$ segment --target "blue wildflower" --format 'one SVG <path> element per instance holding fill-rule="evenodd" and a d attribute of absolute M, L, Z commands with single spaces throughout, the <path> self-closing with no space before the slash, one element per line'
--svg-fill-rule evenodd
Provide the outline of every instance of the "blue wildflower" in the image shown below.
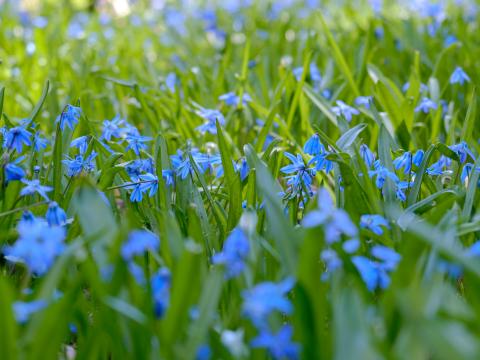
<path fill-rule="evenodd" d="M 46 200 L 49 200 L 47 194 L 45 193 L 52 191 L 53 189 L 52 187 L 46 186 L 41 185 L 39 180 L 37 179 L 30 180 L 26 179 L 22 179 L 21 181 L 26 185 L 20 192 L 20 196 L 33 195 L 34 193 L 38 193 L 41 196 Z"/>
<path fill-rule="evenodd" d="M 383 262 L 382 264 L 384 268 L 390 271 L 395 269 L 397 265 L 401 259 L 401 255 L 400 255 L 392 249 L 388 247 L 381 245 L 376 245 L 372 247 L 371 252 L 372 256 Z"/>
<path fill-rule="evenodd" d="M 123 129 L 121 127 L 125 122 L 125 120 L 123 119 L 118 115 L 111 120 L 104 120 L 103 123 L 102 134 L 100 139 L 103 139 L 107 141 L 111 141 L 112 137 L 114 138 L 118 138 L 122 137 L 123 133 Z"/>
<path fill-rule="evenodd" d="M 405 190 L 412 187 L 413 186 L 413 182 L 404 181 L 400 181 L 396 183 L 396 197 L 401 201 L 406 201 L 406 195 L 404 191 Z"/>
<path fill-rule="evenodd" d="M 149 196 L 152 197 L 157 193 L 158 189 L 158 177 L 150 173 L 146 174 L 140 175 L 139 177 L 142 182 L 140 185 L 141 191 L 144 192 L 149 191 Z"/>
<path fill-rule="evenodd" d="M 368 168 L 371 168 L 374 163 L 375 159 L 375 155 L 369 148 L 366 144 L 362 144 L 360 147 L 360 154 L 361 156 Z"/>
<path fill-rule="evenodd" d="M 88 136 L 81 136 L 71 141 L 70 147 L 74 147 L 78 148 L 80 154 L 84 154 L 87 150 L 88 146 Z"/>
<path fill-rule="evenodd" d="M 243 158 L 240 160 L 240 164 L 237 164 L 235 168 L 235 170 L 239 172 L 241 181 L 243 181 L 247 178 L 249 171 L 249 167 L 247 162 L 245 158 Z"/>
<path fill-rule="evenodd" d="M 423 160 L 424 155 L 424 151 L 420 149 L 418 150 L 417 150 L 412 159 L 413 164 L 419 168 Z"/>
<path fill-rule="evenodd" d="M 427 167 L 427 173 L 430 175 L 442 175 L 444 171 L 444 169 L 449 167 L 451 164 L 452 160 L 446 156 L 442 155 L 437 162 L 433 163 L 428 169 Z"/>
<path fill-rule="evenodd" d="M 464 166 L 461 173 L 461 182 L 464 183 L 469 179 L 471 175 L 474 170 L 478 172 L 480 171 L 480 168 L 474 168 L 474 164 L 470 163 L 468 163 L 464 165 Z"/>
<path fill-rule="evenodd" d="M 89 172 L 93 171 L 95 168 L 94 158 L 95 160 L 97 153 L 93 151 L 88 157 L 84 159 L 83 155 L 78 155 L 73 159 L 68 157 L 61 162 L 67 167 L 67 176 L 71 177 L 79 175 L 82 171 Z"/>
<path fill-rule="evenodd" d="M 126 150 L 132 149 L 137 156 L 139 156 L 140 155 L 140 151 L 147 148 L 147 145 L 144 143 L 152 140 L 152 138 L 150 137 L 131 134 L 130 134 L 126 136 L 126 140 L 128 144 L 126 148 Z"/>
<path fill-rule="evenodd" d="M 366 285 L 369 291 L 373 291 L 377 288 L 386 289 L 390 283 L 390 279 L 385 269 L 384 269 L 377 263 L 363 256 L 353 256 L 352 261 Z"/>
<path fill-rule="evenodd" d="M 152 173 L 154 172 L 154 168 L 152 159 L 148 158 L 146 159 L 137 159 L 132 161 L 127 164 L 126 163 L 125 169 L 128 175 L 133 178 L 136 178 L 143 173 Z"/>
<path fill-rule="evenodd" d="M 175 93 L 176 87 L 179 82 L 177 75 L 173 72 L 169 72 L 165 78 L 165 84 L 167 88 L 168 88 L 170 92 Z"/>
<path fill-rule="evenodd" d="M 305 144 L 303 149 L 306 154 L 315 155 L 325 152 L 325 149 L 323 145 L 320 141 L 318 134 L 313 134 Z"/>
<path fill-rule="evenodd" d="M 25 172 L 23 168 L 13 163 L 8 163 L 5 167 L 5 173 L 6 181 L 7 183 L 11 181 L 20 180 L 24 178 L 25 176 Z"/>
<path fill-rule="evenodd" d="M 423 97 L 419 104 L 417 106 L 414 111 L 416 112 L 420 112 L 421 111 L 425 113 L 426 114 L 430 112 L 430 110 L 436 110 L 438 106 L 435 102 L 430 99 L 426 97 Z"/>
<path fill-rule="evenodd" d="M 168 268 L 163 267 L 159 269 L 151 278 L 151 283 L 152 293 L 154 301 L 154 312 L 156 317 L 159 318 L 163 317 L 169 305 L 170 296 L 171 278 L 171 274 Z"/>
<path fill-rule="evenodd" d="M 456 153 L 459 157 L 461 163 L 464 163 L 467 159 L 469 155 L 471 159 L 475 160 L 475 156 L 474 155 L 469 148 L 466 142 L 462 141 L 461 143 L 449 146 L 450 149 Z"/>
<path fill-rule="evenodd" d="M 177 176 L 178 176 L 183 180 L 187 178 L 189 174 L 194 174 L 194 169 L 190 161 L 190 157 L 187 152 L 183 153 L 182 151 L 178 150 L 176 154 L 170 156 L 171 162 Z M 195 149 L 191 149 L 190 153 L 195 164 L 199 172 L 203 173 L 203 167 L 200 163 L 200 159 L 202 155 L 199 151 Z"/>
<path fill-rule="evenodd" d="M 46 148 L 49 142 L 49 141 L 41 136 L 39 132 L 36 132 L 34 136 L 33 144 L 34 148 L 35 151 L 38 152 Z"/>
<path fill-rule="evenodd" d="M 332 106 L 332 111 L 338 116 L 343 116 L 349 123 L 352 119 L 352 116 L 360 114 L 360 112 L 356 109 L 348 105 L 342 101 L 341 100 L 337 100 L 336 102 L 337 106 L 333 107 Z"/>
<path fill-rule="evenodd" d="M 331 154 L 329 151 L 325 150 L 325 149 L 322 145 L 322 148 L 320 148 L 320 152 L 315 155 L 308 163 L 308 165 L 315 164 L 315 170 L 318 171 L 324 170 L 327 174 L 333 169 L 333 163 L 332 161 L 327 159 L 327 156 Z"/>
<path fill-rule="evenodd" d="M 273 335 L 268 329 L 261 329 L 260 334 L 251 341 L 252 348 L 266 348 L 274 360 L 278 360 L 287 359 L 294 360 L 299 358 L 300 345 L 291 341 L 293 331 L 291 325 L 283 325 L 277 333 Z"/>
<path fill-rule="evenodd" d="M 67 216 L 64 210 L 54 201 L 52 201 L 49 205 L 45 218 L 50 226 L 62 226 L 66 224 L 67 224 Z"/>
<path fill-rule="evenodd" d="M 367 109 L 371 108 L 370 107 L 370 102 L 373 101 L 373 96 L 360 96 L 356 98 L 354 102 L 356 106 L 363 106 Z"/>
<path fill-rule="evenodd" d="M 326 269 L 325 273 L 322 274 L 322 280 L 327 280 L 331 274 L 337 270 L 338 269 L 342 267 L 343 263 L 342 261 L 335 250 L 328 248 L 321 252 L 321 257 L 320 255 L 321 260 L 325 263 Z"/>
<path fill-rule="evenodd" d="M 329 192 L 324 188 L 319 189 L 317 194 L 318 208 L 310 212 L 303 218 L 302 222 L 303 226 L 308 228 L 324 225 L 325 241 L 329 244 L 339 241 L 342 235 L 345 235 L 349 237 L 356 237 L 358 233 L 358 229 L 352 221 L 347 213 L 342 209 L 337 209 L 334 205 Z"/>
<path fill-rule="evenodd" d="M 461 67 L 457 66 L 451 75 L 449 80 L 450 84 L 458 84 L 462 85 L 466 82 L 470 82 L 470 78 Z"/>
<path fill-rule="evenodd" d="M 43 309 L 49 304 L 44 300 L 34 300 L 36 301 L 26 302 L 18 301 L 13 303 L 12 305 L 16 321 L 21 324 L 25 324 L 33 314 Z"/>
<path fill-rule="evenodd" d="M 17 229 L 19 236 L 18 240 L 12 245 L 6 246 L 3 250 L 5 257 L 8 261 L 24 263 L 33 274 L 42 275 L 47 272 L 49 268 L 53 265 L 55 258 L 63 252 L 65 247 L 64 241 L 65 237 L 65 231 L 63 227 L 53 226 L 49 226 L 47 222 L 42 219 L 36 219 L 32 222 L 19 222 Z"/>
<path fill-rule="evenodd" d="M 240 102 L 239 96 L 237 96 L 234 92 L 230 92 L 220 96 L 219 99 L 220 101 L 224 101 L 227 106 L 238 106 Z M 249 94 L 248 93 L 244 93 L 242 99 L 242 104 L 245 105 L 252 100 Z"/>
<path fill-rule="evenodd" d="M 212 134 L 217 134 L 216 126 L 216 122 L 218 119 L 219 124 L 223 126 L 225 124 L 225 120 L 223 115 L 220 111 L 216 110 L 200 108 L 196 113 L 201 117 L 207 121 L 204 124 L 195 128 L 202 134 L 208 132 Z"/>
<path fill-rule="evenodd" d="M 146 230 L 135 230 L 131 231 L 126 242 L 122 246 L 121 250 L 121 254 L 124 260 L 129 261 L 136 255 L 140 255 L 147 251 L 147 250 L 154 251 L 159 248 L 160 242 L 158 236 L 151 232 Z"/>
<path fill-rule="evenodd" d="M 277 284 L 272 282 L 264 282 L 257 285 L 254 288 L 242 291 L 242 296 L 244 300 L 242 308 L 243 314 L 253 322 L 257 327 L 262 328 L 270 314 L 274 311 L 279 311 L 286 314 L 290 314 L 293 310 L 293 304 L 286 298 L 286 294 L 291 291 L 295 283 L 294 279 L 289 277 Z"/>
<path fill-rule="evenodd" d="M 362 215 L 360 221 L 360 226 L 363 228 L 371 230 L 373 232 L 378 235 L 383 235 L 384 231 L 382 227 L 390 228 L 388 222 L 385 218 L 380 215 L 372 214 L 374 215 Z"/>
<path fill-rule="evenodd" d="M 397 183 L 399 180 L 397 176 L 397 175 L 389 170 L 384 166 L 383 166 L 379 160 L 374 161 L 374 170 L 369 170 L 369 176 L 372 177 L 376 176 L 376 185 L 379 189 L 383 188 L 383 186 L 387 178 L 389 178 Z"/>
<path fill-rule="evenodd" d="M 311 191 L 312 177 L 314 176 L 315 170 L 311 168 L 307 168 L 305 164 L 301 155 L 298 153 L 296 157 L 292 154 L 285 152 L 284 155 L 293 163 L 283 167 L 279 170 L 286 174 L 292 174 L 286 177 L 288 185 L 292 195 L 293 196 L 301 194 L 304 189 L 310 193 Z"/>
<path fill-rule="evenodd" d="M 237 227 L 232 231 L 223 244 L 223 250 L 212 257 L 212 264 L 223 264 L 226 268 L 226 279 L 236 277 L 242 273 L 245 268 L 245 261 L 249 253 L 250 249 L 249 241 L 244 231 Z"/>
<path fill-rule="evenodd" d="M 60 123 L 60 128 L 63 132 L 66 124 L 73 131 L 74 127 L 78 122 L 81 115 L 81 108 L 75 106 L 69 105 L 67 105 L 61 114 L 57 119 L 57 123 Z"/>
<path fill-rule="evenodd" d="M 172 170 L 168 169 L 164 169 L 163 171 L 162 169 L 162 178 L 164 179 L 165 183 L 166 186 L 170 186 L 174 184 L 174 174 Z"/>
<path fill-rule="evenodd" d="M 13 149 L 17 151 L 17 153 L 22 153 L 23 145 L 30 146 L 31 144 L 31 133 L 21 126 L 17 126 L 19 127 L 14 127 L 6 131 L 4 138 L 3 147 L 11 150 Z"/>
<path fill-rule="evenodd" d="M 412 154 L 408 151 L 406 151 L 399 157 L 393 160 L 393 164 L 396 170 L 398 170 L 402 168 L 404 168 L 404 173 L 407 174 L 410 172 L 412 164 Z"/>

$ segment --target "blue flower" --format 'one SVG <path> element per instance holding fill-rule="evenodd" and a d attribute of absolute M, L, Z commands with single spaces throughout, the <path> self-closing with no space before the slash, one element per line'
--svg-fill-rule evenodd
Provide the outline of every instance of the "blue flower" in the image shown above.
<path fill-rule="evenodd" d="M 83 155 L 77 155 L 74 159 L 68 158 L 61 162 L 67 167 L 67 176 L 71 177 L 79 175 L 82 171 L 82 170 L 88 173 L 95 169 L 95 165 L 94 160 L 96 156 L 96 152 L 92 151 L 92 152 L 85 160 Z"/>
<path fill-rule="evenodd" d="M 293 310 L 293 304 L 286 298 L 286 294 L 292 289 L 295 283 L 294 279 L 289 277 L 277 284 L 272 282 L 264 282 L 257 285 L 253 288 L 242 292 L 242 296 L 244 300 L 242 308 L 243 314 L 253 322 L 258 328 L 262 328 L 265 324 L 270 314 L 274 311 L 278 311 L 289 315 Z"/>
<path fill-rule="evenodd" d="M 53 189 L 52 187 L 46 186 L 41 185 L 39 180 L 37 179 L 30 180 L 26 179 L 22 179 L 21 181 L 26 185 L 20 192 L 20 196 L 32 195 L 35 193 L 37 193 L 42 196 L 45 200 L 49 200 L 47 194 L 45 193 L 52 191 Z"/>
<path fill-rule="evenodd" d="M 167 88 L 168 88 L 170 92 L 175 93 L 177 83 L 178 85 L 179 83 L 179 81 L 176 74 L 173 72 L 169 72 L 165 78 L 165 84 Z"/>
<path fill-rule="evenodd" d="M 147 250 L 154 251 L 159 248 L 160 242 L 158 236 L 151 232 L 146 230 L 135 230 L 130 233 L 126 242 L 122 246 L 121 250 L 121 254 L 124 260 L 129 261 L 136 255 L 140 255 L 147 251 Z"/>
<path fill-rule="evenodd" d="M 224 101 L 227 106 L 238 106 L 240 101 L 239 96 L 235 95 L 235 93 L 234 92 L 230 92 L 220 96 L 219 99 L 220 101 Z M 244 93 L 242 99 L 243 99 L 242 104 L 245 105 L 252 100 L 249 94 L 248 93 Z"/>
<path fill-rule="evenodd" d="M 52 201 L 49 205 L 45 218 L 50 226 L 62 226 L 66 224 L 67 224 L 67 216 L 64 210 L 60 207 L 58 205 L 55 201 Z"/>
<path fill-rule="evenodd" d="M 107 141 L 111 141 L 111 138 L 118 138 L 122 137 L 123 133 L 123 129 L 120 126 L 124 124 L 125 120 L 118 115 L 110 121 L 109 120 L 105 120 L 103 121 L 103 125 L 101 139 L 103 139 Z"/>
<path fill-rule="evenodd" d="M 412 159 L 413 164 L 419 168 L 423 160 L 424 155 L 424 151 L 420 149 L 418 150 L 417 150 Z"/>
<path fill-rule="evenodd" d="M 373 101 L 373 96 L 360 96 L 356 98 L 354 102 L 356 106 L 363 106 L 367 109 L 369 109 L 370 105 L 370 102 Z"/>
<path fill-rule="evenodd" d="M 333 169 L 333 163 L 332 161 L 327 159 L 327 156 L 331 154 L 330 153 L 329 151 L 323 150 L 323 152 L 321 152 L 314 156 L 308 163 L 308 165 L 315 164 L 315 170 L 318 171 L 324 170 L 327 174 Z"/>
<path fill-rule="evenodd" d="M 154 303 L 154 312 L 156 317 L 159 318 L 163 317 L 169 305 L 170 296 L 171 278 L 171 274 L 168 268 L 163 267 L 158 270 L 151 278 L 151 284 L 152 292 Z"/>
<path fill-rule="evenodd" d="M 208 132 L 212 134 L 217 134 L 216 123 L 217 119 L 219 123 L 222 127 L 225 123 L 225 120 L 223 115 L 220 111 L 212 109 L 206 109 L 202 108 L 195 113 L 207 121 L 204 124 L 195 128 L 202 134 Z"/>
<path fill-rule="evenodd" d="M 33 144 L 34 148 L 35 151 L 38 152 L 46 148 L 49 142 L 48 140 L 42 137 L 41 136 L 39 132 L 36 132 L 34 136 Z"/>
<path fill-rule="evenodd" d="M 125 169 L 128 175 L 132 178 L 136 178 L 143 173 L 152 173 L 155 171 L 153 166 L 153 162 L 152 159 L 148 158 L 146 159 L 137 159 L 130 162 L 125 166 Z"/>
<path fill-rule="evenodd" d="M 336 102 L 337 106 L 333 107 L 332 106 L 332 111 L 338 116 L 343 116 L 349 123 L 352 119 L 353 114 L 354 115 L 358 115 L 360 112 L 356 109 L 348 105 L 342 101 L 341 100 L 337 100 Z"/>
<path fill-rule="evenodd" d="M 87 150 L 88 146 L 88 136 L 81 136 L 71 141 L 70 147 L 75 147 L 79 149 L 80 154 L 84 154 Z"/>
<path fill-rule="evenodd" d="M 456 153 L 459 157 L 461 163 L 464 163 L 467 159 L 469 155 L 471 159 L 475 160 L 475 156 L 474 155 L 469 148 L 466 142 L 464 141 L 463 141 L 458 144 L 456 144 L 449 146 L 450 149 Z"/>
<path fill-rule="evenodd" d="M 158 177 L 150 173 L 146 173 L 148 174 L 140 175 L 139 178 L 142 182 L 140 186 L 141 191 L 144 192 L 149 191 L 149 197 L 152 197 L 157 193 L 158 189 Z"/>
<path fill-rule="evenodd" d="M 249 171 L 249 167 L 247 162 L 245 158 L 243 158 L 240 160 L 240 164 L 237 164 L 235 168 L 235 170 L 239 172 L 241 181 L 243 181 L 247 178 Z"/>
<path fill-rule="evenodd" d="M 132 149 L 137 156 L 139 156 L 140 155 L 140 151 L 147 148 L 147 145 L 144 143 L 152 140 L 152 138 L 150 137 L 142 136 L 138 135 L 130 134 L 126 136 L 126 140 L 128 144 L 126 148 L 126 150 Z"/>
<path fill-rule="evenodd" d="M 412 187 L 414 183 L 412 182 L 404 181 L 400 181 L 396 183 L 396 198 L 402 201 L 406 201 L 406 195 L 404 191 L 404 190 L 408 189 Z"/>
<path fill-rule="evenodd" d="M 366 144 L 362 144 L 360 147 L 360 154 L 361 156 L 368 168 L 371 168 L 374 163 L 375 159 L 375 155 L 369 148 Z"/>
<path fill-rule="evenodd" d="M 25 324 L 33 314 L 43 309 L 49 304 L 44 300 L 34 300 L 36 301 L 27 302 L 17 301 L 12 304 L 13 309 L 16 321 L 21 324 Z"/>
<path fill-rule="evenodd" d="M 194 170 L 187 152 L 185 154 L 178 149 L 177 154 L 170 156 L 171 162 L 177 176 L 178 176 L 183 180 L 187 178 L 189 174 L 194 174 Z M 191 155 L 199 172 L 203 173 L 203 167 L 200 162 L 202 158 L 202 154 L 195 149 L 191 149 L 190 152 Z"/>
<path fill-rule="evenodd" d="M 449 167 L 451 164 L 452 160 L 446 156 L 442 155 L 437 162 L 433 163 L 428 169 L 427 167 L 427 174 L 432 175 L 442 175 L 444 171 L 444 169 Z"/>
<path fill-rule="evenodd" d="M 245 268 L 245 261 L 250 251 L 250 247 L 248 239 L 245 233 L 238 227 L 232 231 L 223 244 L 223 250 L 212 257 L 212 264 L 224 264 L 226 268 L 226 278 L 228 279 L 236 277 L 242 273 Z"/>
<path fill-rule="evenodd" d="M 399 180 L 396 174 L 392 172 L 382 165 L 381 166 L 381 161 L 377 160 L 374 163 L 374 170 L 369 170 L 369 176 L 372 177 L 376 176 L 376 185 L 378 189 L 382 189 L 386 179 L 389 178 L 397 183 Z"/>
<path fill-rule="evenodd" d="M 325 151 L 325 149 L 323 145 L 320 141 L 318 134 L 314 134 L 310 138 L 305 144 L 303 149 L 306 154 L 315 155 L 326 152 Z"/>
<path fill-rule="evenodd" d="M 400 261 L 401 260 L 401 256 L 391 248 L 381 245 L 376 245 L 372 247 L 371 252 L 372 256 L 383 262 L 382 264 L 384 268 L 390 271 L 395 269 Z"/>
<path fill-rule="evenodd" d="M 283 173 L 288 174 L 293 174 L 286 177 L 288 186 L 292 196 L 300 195 L 305 190 L 309 193 L 311 193 L 311 186 L 313 177 L 315 173 L 315 170 L 311 168 L 307 168 L 305 164 L 301 155 L 298 153 L 296 157 L 292 154 L 285 152 L 284 155 L 293 163 L 283 167 L 280 169 Z"/>
<path fill-rule="evenodd" d="M 363 256 L 353 256 L 352 261 L 366 285 L 369 291 L 373 291 L 378 288 L 384 289 L 387 288 L 390 282 L 390 279 L 385 269 L 380 266 L 375 262 Z"/>
<path fill-rule="evenodd" d="M 388 222 L 385 218 L 380 215 L 373 214 L 375 215 L 362 215 L 360 221 L 360 226 L 363 228 L 371 230 L 373 232 L 378 235 L 383 235 L 384 231 L 382 227 L 390 228 Z"/>
<path fill-rule="evenodd" d="M 47 222 L 42 219 L 36 219 L 31 222 L 26 222 L 22 221 L 18 223 L 17 229 L 19 236 L 18 240 L 11 246 L 6 246 L 3 250 L 5 257 L 8 261 L 24 263 L 33 274 L 40 275 L 45 274 L 53 264 L 56 257 L 60 255 L 64 250 L 65 246 L 64 242 L 65 236 L 65 231 L 63 227 L 53 226 L 49 226 Z"/>
<path fill-rule="evenodd" d="M 164 179 L 165 183 L 166 186 L 170 186 L 174 184 L 174 175 L 173 171 L 168 169 L 164 169 L 163 171 L 162 169 L 162 178 Z"/>
<path fill-rule="evenodd" d="M 19 153 L 22 153 L 23 145 L 30 146 L 31 144 L 31 133 L 21 126 L 17 126 L 6 131 L 4 138 L 3 147 L 9 149 L 9 150 L 14 149 Z"/>
<path fill-rule="evenodd" d="M 300 345 L 291 341 L 293 330 L 290 325 L 283 325 L 275 335 L 266 329 L 261 329 L 260 334 L 251 341 L 252 348 L 263 348 L 267 349 L 271 356 L 276 360 L 289 359 L 294 360 L 299 358 Z"/>
<path fill-rule="evenodd" d="M 414 111 L 416 112 L 420 112 L 421 111 L 427 114 L 428 112 L 429 114 L 430 110 L 436 110 L 438 106 L 435 102 L 430 99 L 426 97 L 423 97 L 419 104 L 417 106 Z"/>
<path fill-rule="evenodd" d="M 470 176 L 474 170 L 478 172 L 480 171 L 480 168 L 474 168 L 474 164 L 470 163 L 468 163 L 464 165 L 464 166 L 461 173 L 461 182 L 463 183 L 470 178 Z"/>
<path fill-rule="evenodd" d="M 322 280 L 327 280 L 331 274 L 337 270 L 338 269 L 342 267 L 343 263 L 341 259 L 338 256 L 337 252 L 333 249 L 327 248 L 321 252 L 321 257 L 320 255 L 321 260 L 325 263 L 326 268 L 326 272 L 322 275 Z"/>
<path fill-rule="evenodd" d="M 5 171 L 6 181 L 7 183 L 11 181 L 20 180 L 24 178 L 25 176 L 25 172 L 23 168 L 13 163 L 8 163 L 5 167 Z"/>
<path fill-rule="evenodd" d="M 352 261 L 359 272 L 369 291 L 373 291 L 378 288 L 384 289 L 387 288 L 390 283 L 389 273 L 395 270 L 402 257 L 391 248 L 381 245 L 375 245 L 371 250 L 371 254 L 379 261 L 373 261 L 363 256 L 356 256 L 352 257 Z"/>
<path fill-rule="evenodd" d="M 303 226 L 308 228 L 324 225 L 325 241 L 329 244 L 339 241 L 342 235 L 345 235 L 349 237 L 356 237 L 358 233 L 358 229 L 344 210 L 335 208 L 334 204 L 329 192 L 324 188 L 320 188 L 318 191 L 318 208 L 310 212 L 303 218 L 302 222 Z"/>
<path fill-rule="evenodd" d="M 412 154 L 408 151 L 406 151 L 399 157 L 393 160 L 393 164 L 396 170 L 398 170 L 402 168 L 404 168 L 404 173 L 407 174 L 410 172 L 412 164 Z"/>
<path fill-rule="evenodd" d="M 60 124 L 60 128 L 63 132 L 66 124 L 72 131 L 78 122 L 81 115 L 81 108 L 75 106 L 69 105 L 67 105 L 61 114 L 57 119 L 57 122 L 61 123 Z"/>
<path fill-rule="evenodd" d="M 466 82 L 470 82 L 470 78 L 461 67 L 457 66 L 451 75 L 449 80 L 450 84 L 458 84 L 462 85 Z"/>

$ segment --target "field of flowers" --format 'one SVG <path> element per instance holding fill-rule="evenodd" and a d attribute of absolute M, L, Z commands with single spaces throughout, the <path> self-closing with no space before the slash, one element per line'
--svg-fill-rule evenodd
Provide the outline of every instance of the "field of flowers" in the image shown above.
<path fill-rule="evenodd" d="M 479 9 L 473 0 L 338 1 L 334 0 L 110 1 L 0 1 L 0 359 L 480 359 L 480 127 L 476 84 L 480 76 Z"/>

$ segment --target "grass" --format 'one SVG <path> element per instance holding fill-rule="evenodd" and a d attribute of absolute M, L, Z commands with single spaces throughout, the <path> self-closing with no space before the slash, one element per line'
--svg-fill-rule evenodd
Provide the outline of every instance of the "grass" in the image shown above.
<path fill-rule="evenodd" d="M 23 14 L 7 3 L 0 5 L 2 24 L 0 35 L 0 121 L 2 142 L 0 204 L 1 263 L 0 268 L 0 351 L 4 359 L 66 358 L 261 359 L 267 358 L 342 359 L 404 358 L 413 359 L 475 359 L 480 353 L 480 262 L 474 250 L 480 230 L 478 183 L 480 167 L 477 116 L 479 67 L 478 22 L 466 0 L 462 6 L 442 0 L 442 13 L 425 16 L 428 6 L 386 1 L 378 14 L 367 3 L 325 1 L 321 7 L 310 8 L 301 1 L 281 9 L 259 1 L 231 13 L 221 5 L 214 8 L 216 20 L 197 9 L 175 13 L 176 3 L 156 12 L 140 1 L 127 16 L 116 16 L 110 7 L 89 10 L 79 2 L 48 2 Z M 54 200 L 66 213 L 64 246 L 44 273 L 34 272 L 29 264 L 7 257 L 8 249 L 35 232 L 32 224 L 22 231 L 19 221 L 27 209 L 38 219 L 45 217 Z M 312 159 L 304 144 L 316 133 L 327 152 L 321 154 L 331 170 L 319 169 L 296 178 L 300 186 L 292 188 L 284 167 L 291 163 L 284 153 L 299 154 L 300 162 Z M 265 294 L 256 304 L 274 308 L 259 327 L 247 312 L 248 292 L 265 282 L 279 283 L 293 278 L 293 285 L 280 296 L 288 305 L 275 307 L 275 295 Z M 229 277 L 229 267 L 211 261 L 239 228 L 249 246 L 241 260 L 243 266 L 237 276 Z M 128 149 L 125 128 L 120 136 L 105 140 L 104 121 L 118 116 L 150 138 L 139 152 Z M 7 132 L 19 125 L 49 141 L 43 150 L 24 144 L 21 154 L 8 145 Z M 161 242 L 129 260 L 122 255 L 133 231 L 141 229 L 154 233 Z M 52 188 L 46 200 L 38 194 L 21 196 L 25 184 L 18 180 L 7 181 L 7 164 L 16 164 L 24 170 L 23 179 L 35 179 Z M 91 164 L 70 177 L 65 161 L 80 154 L 71 141 L 87 135 L 83 157 L 97 153 Z M 374 166 L 365 162 L 361 145 L 366 144 L 389 174 L 380 190 Z M 263 330 L 275 334 L 287 325 L 293 329 L 292 338 L 270 339 L 271 346 L 255 346 L 255 339 Z M 333 198 L 332 218 L 310 228 L 305 221 L 329 203 L 321 191 Z M 395 158 L 424 149 L 424 157 L 407 172 L 395 168 Z M 378 244 L 392 250 L 402 258 L 390 268 L 372 253 Z M 82 109 L 74 128 L 60 125 L 69 104 Z M 220 110 L 210 124 L 210 132 L 200 133 L 202 108 Z M 17 305 L 42 300 L 44 305 L 21 321 Z M 379 232 L 365 224 L 365 215 L 379 215 L 388 222 Z M 351 119 L 335 111 L 340 99 L 360 112 Z M 138 159 L 147 161 L 139 172 L 157 177 L 155 181 L 132 176 L 132 167 Z M 457 65 L 471 78 L 464 85 L 449 82 Z M 252 100 L 228 105 L 218 97 L 229 92 Z M 191 167 L 183 177 L 174 156 L 179 149 Z M 329 226 L 345 226 L 354 225 L 331 243 Z M 131 201 L 132 191 L 158 184 L 158 191 L 145 190 L 141 201 Z M 160 269 L 169 270 L 169 280 L 162 279 L 162 289 L 151 283 Z M 436 104 L 426 113 L 415 110 L 425 96 Z M 342 265 L 334 269 L 324 251 L 334 251 Z M 346 251 L 350 238 L 358 239 L 358 250 Z M 353 105 L 359 95 L 372 97 L 362 105 Z M 446 164 L 438 174 L 430 171 L 440 160 Z M 357 265 L 358 258 L 368 258 L 368 270 Z M 39 252 L 44 260 L 51 237 Z M 291 352 L 278 353 L 293 341 Z M 406 198 L 397 198 L 400 185 Z"/>

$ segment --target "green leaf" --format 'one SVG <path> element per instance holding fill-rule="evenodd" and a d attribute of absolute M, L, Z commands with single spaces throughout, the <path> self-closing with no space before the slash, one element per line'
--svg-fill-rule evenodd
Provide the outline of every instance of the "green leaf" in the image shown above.
<path fill-rule="evenodd" d="M 233 160 L 228 149 L 222 129 L 218 121 L 216 123 L 218 140 L 218 144 L 221 156 L 224 172 L 224 176 L 229 193 L 229 209 L 227 221 L 227 232 L 234 228 L 237 224 L 242 212 L 242 188 L 239 174 L 235 170 L 233 164 Z"/>
<path fill-rule="evenodd" d="M 32 111 L 29 118 L 30 118 L 27 128 L 33 123 L 39 114 L 43 105 L 48 94 L 50 84 L 48 79 L 46 82 L 40 98 L 39 100 Z"/>
<path fill-rule="evenodd" d="M 265 164 L 258 157 L 250 145 L 246 145 L 244 149 L 250 168 L 255 168 L 256 174 L 256 183 L 259 195 L 263 198 L 265 205 L 267 216 L 267 221 L 269 232 L 277 245 L 282 261 L 283 275 L 294 275 L 296 272 L 297 250 L 296 236 L 285 217 L 278 195 L 280 188 L 273 178 Z"/>
<path fill-rule="evenodd" d="M 0 301 L 0 317 L 2 320 L 2 329 L 0 332 L 0 347 L 2 354 L 2 358 L 6 360 L 13 360 L 18 359 L 18 348 L 17 350 L 18 332 L 17 325 L 15 321 L 13 309 L 14 294 L 8 280 L 4 276 L 0 276 L 0 293 L 2 297 L 2 301 Z"/>

